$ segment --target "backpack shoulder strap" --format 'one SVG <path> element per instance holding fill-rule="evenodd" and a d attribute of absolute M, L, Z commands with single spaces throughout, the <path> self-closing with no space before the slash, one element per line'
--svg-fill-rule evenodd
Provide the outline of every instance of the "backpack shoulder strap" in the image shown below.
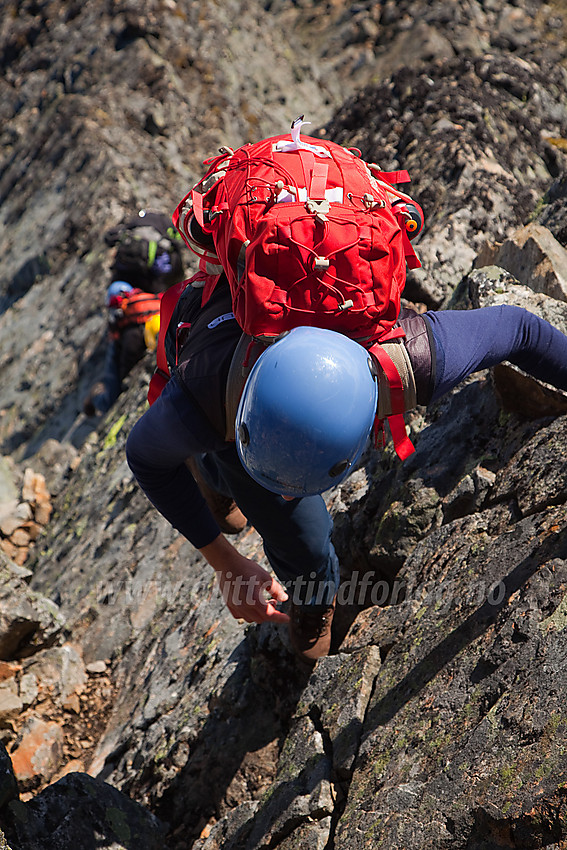
<path fill-rule="evenodd" d="M 242 333 L 231 360 L 226 385 L 225 405 L 226 411 L 226 429 L 225 440 L 234 442 L 235 438 L 235 425 L 237 412 L 241 396 L 247 379 L 252 367 L 260 356 L 266 350 L 267 344 L 246 334 Z"/>
<path fill-rule="evenodd" d="M 188 279 L 179 282 L 165 291 L 161 298 L 160 311 L 160 331 L 158 336 L 156 352 L 156 368 L 150 382 L 147 396 L 149 404 L 153 404 L 162 392 L 170 377 L 170 373 L 166 350 L 166 341 L 168 329 L 179 300 L 187 288 L 191 286 L 195 289 L 203 289 L 202 301 L 203 305 L 219 279 L 220 275 L 211 275 L 199 270 L 195 275 Z"/>
<path fill-rule="evenodd" d="M 160 310 L 160 332 L 158 336 L 156 355 L 157 364 L 149 385 L 147 397 L 150 405 L 154 403 L 161 393 L 170 377 L 165 348 L 165 336 L 176 305 L 182 293 L 190 281 L 184 280 L 166 290 L 161 299 Z"/>

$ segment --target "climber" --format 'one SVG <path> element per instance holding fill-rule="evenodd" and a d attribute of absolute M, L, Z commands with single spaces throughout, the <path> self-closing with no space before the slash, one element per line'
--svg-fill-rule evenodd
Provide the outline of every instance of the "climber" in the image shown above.
<path fill-rule="evenodd" d="M 213 568 L 224 600 L 234 617 L 250 622 L 287 623 L 293 651 L 309 665 L 329 652 L 340 566 L 331 540 L 332 522 L 321 494 L 345 479 L 360 457 L 375 421 L 388 419 L 397 453 L 403 460 L 413 449 L 405 430 L 402 412 L 438 399 L 474 371 L 508 360 L 536 377 L 567 391 L 567 336 L 523 309 L 510 306 L 419 314 L 400 310 L 406 268 L 420 265 L 410 242 L 423 226 L 423 210 L 393 185 L 410 179 L 405 172 L 386 173 L 360 159 L 360 153 L 323 140 L 301 136 L 302 117 L 292 122 L 291 135 L 273 137 L 233 151 L 226 147 L 208 163 L 209 171 L 178 205 L 173 220 L 187 244 L 200 258 L 200 272 L 162 300 L 164 334 L 159 334 L 158 367 L 150 385 L 150 409 L 138 420 L 127 440 L 127 460 L 139 484 L 153 505 L 198 549 Z M 224 535 L 242 530 L 248 520 L 260 535 L 273 576 L 256 562 L 243 556 Z M 288 599 L 289 613 L 278 609 Z"/>
<path fill-rule="evenodd" d="M 240 337 L 240 329 L 232 318 L 210 330 L 210 350 L 201 352 L 209 386 L 178 371 L 154 404 L 134 426 L 127 443 L 128 462 L 149 500 L 203 555 L 215 570 L 223 597 L 233 615 L 248 622 L 288 623 L 293 650 L 309 663 L 328 653 L 335 595 L 339 580 L 338 562 L 331 540 L 331 521 L 320 493 L 340 483 L 352 471 L 372 430 L 377 397 L 379 366 L 359 344 L 330 330 L 298 328 L 264 351 L 250 373 L 238 408 L 235 443 L 226 442 L 211 425 L 211 408 L 216 406 L 221 417 L 228 360 Z M 399 323 L 407 335 L 402 343 L 411 364 L 415 389 L 414 404 L 428 405 L 459 384 L 469 374 L 507 360 L 536 377 L 567 391 L 567 338 L 551 325 L 519 307 L 502 306 L 466 311 L 432 311 L 420 315 L 403 310 Z M 244 556 L 227 540 L 201 494 L 185 460 L 191 456 L 194 468 L 213 490 L 232 498 L 263 538 L 265 554 L 278 579 Z M 216 308 L 219 317 L 227 312 L 219 296 Z M 277 609 L 289 597 L 289 616 Z M 222 327 L 223 338 L 214 336 Z"/>
<path fill-rule="evenodd" d="M 83 411 L 88 417 L 107 412 L 121 393 L 123 380 L 147 350 L 154 350 L 159 323 L 160 298 L 163 291 L 183 278 L 183 267 L 180 238 L 167 215 L 160 213 L 142 210 L 137 216 L 108 231 L 104 237 L 106 246 L 116 248 L 111 267 L 111 281 L 106 294 L 105 305 L 107 309 L 108 340 L 102 378 L 93 385 L 83 403 Z"/>

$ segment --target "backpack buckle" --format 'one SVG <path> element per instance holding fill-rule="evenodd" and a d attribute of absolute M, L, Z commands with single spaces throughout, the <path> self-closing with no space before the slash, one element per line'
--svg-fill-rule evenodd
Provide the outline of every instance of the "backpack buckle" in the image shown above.
<path fill-rule="evenodd" d="M 329 269 L 330 262 L 328 258 L 321 256 L 316 256 L 314 259 L 314 270 L 321 271 Z"/>
<path fill-rule="evenodd" d="M 308 212 L 314 214 L 319 221 L 327 221 L 326 214 L 328 214 L 330 210 L 330 202 L 326 199 L 318 200 L 308 199 L 305 206 Z"/>

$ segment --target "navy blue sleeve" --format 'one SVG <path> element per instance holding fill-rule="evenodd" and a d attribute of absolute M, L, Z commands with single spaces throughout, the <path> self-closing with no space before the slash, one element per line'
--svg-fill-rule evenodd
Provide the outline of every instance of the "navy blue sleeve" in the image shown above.
<path fill-rule="evenodd" d="M 149 500 L 166 519 L 198 549 L 212 542 L 221 532 L 208 508 L 185 462 L 188 457 L 209 450 L 218 449 L 223 444 L 195 405 L 175 380 L 171 379 L 160 396 L 134 426 L 129 435 L 126 446 L 127 461 L 139 485 Z"/>
<path fill-rule="evenodd" d="M 436 374 L 432 400 L 436 400 L 458 384 L 472 372 L 491 367 L 503 361 L 509 361 L 533 376 L 562 390 L 567 390 L 567 337 L 548 322 L 522 308 L 511 305 L 503 305 L 470 310 L 430 311 L 424 314 L 432 330 L 435 350 Z"/>

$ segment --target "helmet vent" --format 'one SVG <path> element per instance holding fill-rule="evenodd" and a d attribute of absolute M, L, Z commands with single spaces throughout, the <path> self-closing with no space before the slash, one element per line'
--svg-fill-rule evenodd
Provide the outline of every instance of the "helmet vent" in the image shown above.
<path fill-rule="evenodd" d="M 333 478 L 340 475 L 349 467 L 350 463 L 347 459 L 342 461 L 338 462 L 329 470 L 329 476 Z"/>
<path fill-rule="evenodd" d="M 374 379 L 378 379 L 378 371 L 375 363 L 372 357 L 370 355 L 367 360 L 368 367 L 371 374 Z"/>
<path fill-rule="evenodd" d="M 248 445 L 250 441 L 250 437 L 248 429 L 245 423 L 241 423 L 238 428 L 238 434 L 241 444 L 244 446 Z"/>

